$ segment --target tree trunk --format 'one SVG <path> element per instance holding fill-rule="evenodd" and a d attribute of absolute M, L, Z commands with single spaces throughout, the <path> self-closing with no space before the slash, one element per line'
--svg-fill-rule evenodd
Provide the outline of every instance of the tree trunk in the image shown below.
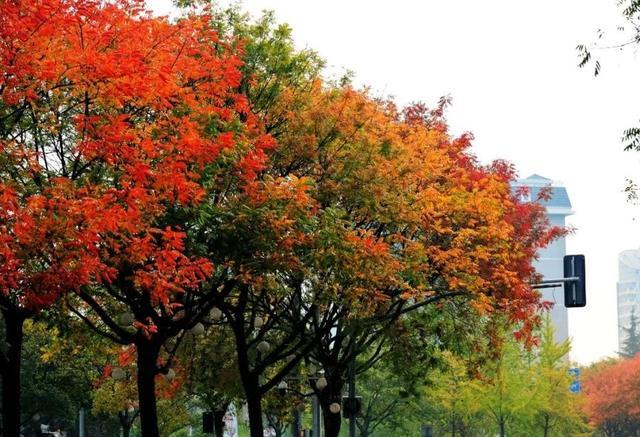
<path fill-rule="evenodd" d="M 261 401 L 261 397 L 256 390 L 252 393 L 247 393 L 248 390 L 245 387 L 245 390 L 249 419 L 250 437 L 264 437 L 264 431 L 262 417 Z"/>
<path fill-rule="evenodd" d="M 226 413 L 226 411 L 220 410 L 216 410 L 213 412 L 214 416 L 214 430 L 216 437 L 223 437 L 224 435 L 224 417 Z"/>
<path fill-rule="evenodd" d="M 248 343 L 245 331 L 244 312 L 246 295 L 247 291 L 246 287 L 242 287 L 242 293 L 241 300 L 243 303 L 239 304 L 238 309 L 231 325 L 234 332 L 237 353 L 239 373 L 247 404 L 249 419 L 250 437 L 263 437 L 264 433 L 261 404 L 262 398 L 259 376 L 252 371 L 250 361 L 248 355 Z"/>
<path fill-rule="evenodd" d="M 339 437 L 342 421 L 341 412 L 337 413 L 332 413 L 330 410 L 330 405 L 335 402 L 341 404 L 342 396 L 342 390 L 344 383 L 339 372 L 337 370 L 332 372 L 328 371 L 325 375 L 328 383 L 327 387 L 321 391 L 317 392 L 318 398 L 321 406 L 324 422 L 324 433 L 325 437 Z"/>
<path fill-rule="evenodd" d="M 262 408 L 261 404 L 262 398 L 260 391 L 260 386 L 258 376 L 249 371 L 246 367 L 242 368 L 243 363 L 248 363 L 247 357 L 241 353 L 239 353 L 239 367 L 242 384 L 245 394 L 249 419 L 250 437 L 264 437 L 264 430 L 262 414 Z"/>
<path fill-rule="evenodd" d="M 500 437 L 506 437 L 505 422 L 504 420 L 500 420 L 499 423 L 499 433 Z"/>
<path fill-rule="evenodd" d="M 129 437 L 130 435 L 131 425 L 129 424 L 123 424 L 122 427 L 122 437 Z"/>
<path fill-rule="evenodd" d="M 137 349 L 137 367 L 138 369 L 137 378 L 141 433 L 141 437 L 159 437 L 159 433 L 157 411 L 155 387 L 155 378 L 157 371 L 157 361 L 160 349 L 162 343 L 155 337 L 151 339 L 143 339 L 136 343 Z"/>
<path fill-rule="evenodd" d="M 128 411 L 125 410 L 118 413 L 119 420 L 121 425 L 122 437 L 129 437 L 130 433 L 131 427 L 133 420 L 130 420 L 129 416 Z"/>
<path fill-rule="evenodd" d="M 549 416 L 546 414 L 544 414 L 544 422 L 543 435 L 544 437 L 548 437 L 549 431 L 549 421 L 550 423 Z"/>
<path fill-rule="evenodd" d="M 327 405 L 326 409 L 323 404 L 322 410 L 324 422 L 324 433 L 325 437 L 338 437 L 340 433 L 341 425 L 341 413 L 332 413 L 329 409 Z"/>
<path fill-rule="evenodd" d="M 5 337 L 6 351 L 0 370 L 0 374 L 2 378 L 2 419 L 3 431 L 2 435 L 6 437 L 20 437 L 21 415 L 21 383 L 20 378 L 22 345 L 23 341 L 23 330 L 24 316 L 10 309 L 7 309 L 3 311 L 5 327 Z"/>

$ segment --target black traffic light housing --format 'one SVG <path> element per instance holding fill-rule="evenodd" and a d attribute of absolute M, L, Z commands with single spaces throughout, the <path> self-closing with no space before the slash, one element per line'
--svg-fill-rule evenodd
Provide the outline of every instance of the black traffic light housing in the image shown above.
<path fill-rule="evenodd" d="M 564 303 L 566 308 L 581 307 L 586 306 L 586 293 L 585 270 L 585 259 L 584 255 L 566 255 L 563 260 L 564 264 L 564 276 L 565 280 L 564 285 Z M 569 278 L 575 278 L 574 280 L 566 281 Z"/>

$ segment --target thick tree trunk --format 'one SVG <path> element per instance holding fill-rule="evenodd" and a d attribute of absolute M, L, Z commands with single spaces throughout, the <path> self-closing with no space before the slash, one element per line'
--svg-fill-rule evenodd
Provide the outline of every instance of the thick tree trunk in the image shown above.
<path fill-rule="evenodd" d="M 341 413 L 332 413 L 329 409 L 327 405 L 326 409 L 323 404 L 322 410 L 324 422 L 324 433 L 325 437 L 338 437 L 340 433 L 341 423 Z"/>
<path fill-rule="evenodd" d="M 324 433 L 325 437 L 339 437 L 342 421 L 342 416 L 341 412 L 337 413 L 332 413 L 330 410 L 330 405 L 335 402 L 341 404 L 342 395 L 343 381 L 339 373 L 328 372 L 324 375 L 328 383 L 327 387 L 320 392 L 318 392 L 318 396 L 322 411 L 324 422 Z"/>
<path fill-rule="evenodd" d="M 238 350 L 238 367 L 247 405 L 249 419 L 250 437 L 264 437 L 261 400 L 262 402 L 262 395 L 260 391 L 260 385 L 258 376 L 249 370 L 249 363 L 245 348 Z M 240 347 L 245 344 L 242 337 L 240 341 L 237 338 L 237 345 Z"/>
<path fill-rule="evenodd" d="M 23 341 L 23 330 L 24 316 L 9 309 L 3 311 L 5 327 L 5 335 L 6 353 L 2 361 L 2 366 L 0 366 L 0 374 L 2 378 L 2 435 L 5 437 L 20 437 L 21 411 L 21 382 L 20 378 L 22 345 Z"/>
<path fill-rule="evenodd" d="M 244 310 L 246 303 L 248 287 L 241 287 L 242 292 L 236 313 L 231 324 L 234 332 L 240 377 L 246 400 L 249 418 L 250 437 L 263 437 L 264 433 L 261 402 L 262 398 L 259 376 L 251 370 L 251 366 L 248 354 L 248 340 L 245 331 Z"/>
<path fill-rule="evenodd" d="M 142 437 L 159 437 L 155 384 L 155 378 L 157 371 L 157 361 L 161 344 L 159 340 L 153 338 L 142 340 L 136 343 L 137 349 L 137 366 L 138 370 L 137 379 L 141 432 Z"/>
<path fill-rule="evenodd" d="M 220 410 L 216 410 L 213 414 L 214 414 L 214 430 L 216 437 L 224 437 L 224 417 L 226 413 L 226 409 L 225 411 Z"/>
<path fill-rule="evenodd" d="M 254 393 L 247 393 L 248 390 L 245 388 L 248 413 L 249 419 L 250 437 L 264 437 L 264 432 L 262 416 L 261 401 L 261 396 L 257 393 L 257 389 Z"/>

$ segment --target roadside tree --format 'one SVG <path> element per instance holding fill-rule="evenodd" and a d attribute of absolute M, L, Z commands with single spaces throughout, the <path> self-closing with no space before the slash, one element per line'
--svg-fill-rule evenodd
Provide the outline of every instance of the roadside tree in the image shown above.
<path fill-rule="evenodd" d="M 185 247 L 188 219 L 207 191 L 223 193 L 231 176 L 249 184 L 273 141 L 263 133 L 237 89 L 241 76 L 238 69 L 241 62 L 228 43 L 216 37 L 206 15 L 191 15 L 174 23 L 147 15 L 140 1 L 96 2 L 64 0 L 44 0 L 36 2 L 0 2 L 0 221 L 0 287 L 7 348 L 0 357 L 0 371 L 3 377 L 3 435 L 19 436 L 20 398 L 20 357 L 23 322 L 68 292 L 81 300 L 69 299 L 74 313 L 96 331 L 124 345 L 135 344 L 137 355 L 137 381 L 141 423 L 144 436 L 158 436 L 154 378 L 169 368 L 174 344 L 160 354 L 169 339 L 176 338 L 175 344 L 210 311 L 212 296 L 199 290 L 215 269 L 210 262 Z M 219 175 L 216 187 L 203 187 L 202 172 Z M 132 330 L 120 325 L 121 315 L 126 314 Z M 175 315 L 183 308 L 182 318 Z"/>
<path fill-rule="evenodd" d="M 583 387 L 585 398 L 585 409 L 591 424 L 601 430 L 606 435 L 634 435 L 640 427 L 640 412 L 637 401 L 640 391 L 640 380 L 637 376 L 640 369 L 640 356 L 634 358 L 598 363 L 585 371 Z"/>

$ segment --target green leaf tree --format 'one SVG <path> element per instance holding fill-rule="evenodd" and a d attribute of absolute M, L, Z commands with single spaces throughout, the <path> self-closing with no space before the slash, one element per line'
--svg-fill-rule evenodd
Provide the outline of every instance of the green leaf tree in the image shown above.
<path fill-rule="evenodd" d="M 481 399 L 479 393 L 481 386 L 481 382 L 471 376 L 468 364 L 463 358 L 445 349 L 440 355 L 442 366 L 430 374 L 427 380 L 424 399 L 427 416 L 431 418 L 432 424 L 444 434 L 449 432 L 452 437 L 468 435 L 472 430 L 477 429 L 478 423 L 481 419 L 480 412 Z"/>
<path fill-rule="evenodd" d="M 34 432 L 39 432 L 41 424 L 48 424 L 53 431 L 59 429 L 68 433 L 74 429 L 81 408 L 86 414 L 86 431 L 91 435 L 112 435 L 117 433 L 118 423 L 115 417 L 98 414 L 92 414 L 91 410 L 94 399 L 94 383 L 100 378 L 108 344 L 101 338 L 91 335 L 82 329 L 83 325 L 77 321 L 57 317 L 51 310 L 40 314 L 37 320 L 27 320 L 24 325 L 25 341 L 23 346 L 22 365 L 23 382 L 22 402 L 25 407 L 22 416 L 23 431 L 27 436 Z"/>
<path fill-rule="evenodd" d="M 540 343 L 535 352 L 535 358 L 533 369 L 535 384 L 534 402 L 532 408 L 535 412 L 534 421 L 534 428 L 540 431 L 544 437 L 569 435 L 590 430 L 586 423 L 582 408 L 582 398 L 581 394 L 570 392 L 569 387 L 573 378 L 569 373 L 570 365 L 568 355 L 571 347 L 569 339 L 559 344 L 554 341 L 554 327 L 550 316 L 547 312 L 539 332 Z"/>
<path fill-rule="evenodd" d="M 478 385 L 477 394 L 480 401 L 480 408 L 493 423 L 500 437 L 505 437 L 510 430 L 518 420 L 525 421 L 530 420 L 531 408 L 534 400 L 536 387 L 535 380 L 535 373 L 530 364 L 530 357 L 529 352 L 523 350 L 523 346 L 515 340 L 508 331 L 503 334 L 504 341 L 500 346 L 495 359 L 489 362 L 484 369 L 485 374 L 483 383 Z"/>
<path fill-rule="evenodd" d="M 224 432 L 224 416 L 232 403 L 238 405 L 242 397 L 242 386 L 239 378 L 233 334 L 226 324 L 218 322 L 209 328 L 202 337 L 193 337 L 184 343 L 182 348 L 179 352 L 178 358 L 187 371 L 187 378 L 185 384 L 185 390 L 193 396 L 193 404 L 214 414 L 214 430 L 216 437 L 222 437 Z"/>

